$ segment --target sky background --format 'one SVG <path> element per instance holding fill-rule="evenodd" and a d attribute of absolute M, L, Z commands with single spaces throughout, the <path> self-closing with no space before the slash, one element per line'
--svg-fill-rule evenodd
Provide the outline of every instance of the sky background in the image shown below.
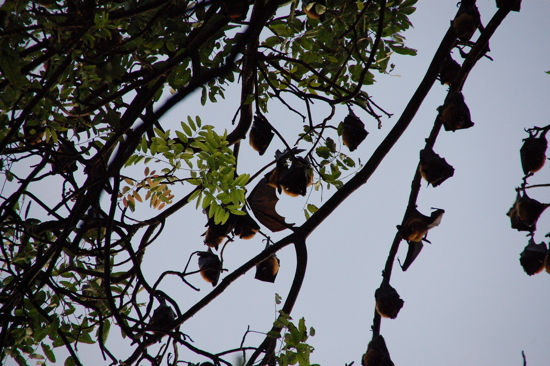
<path fill-rule="evenodd" d="M 418 201 L 418 210 L 428 215 L 432 206 L 446 210 L 440 226 L 429 231 L 429 243 L 406 273 L 395 265 L 391 282 L 406 303 L 396 320 L 382 320 L 381 330 L 395 364 L 399 366 L 442 365 L 485 365 L 522 366 L 521 350 L 525 351 L 528 366 L 547 366 L 550 359 L 549 275 L 544 272 L 529 278 L 519 264 L 519 254 L 527 243 L 525 233 L 511 229 L 507 212 L 515 199 L 515 187 L 519 186 L 523 175 L 519 155 L 525 128 L 550 124 L 550 102 L 550 61 L 550 2 L 542 0 L 523 1 L 521 13 L 511 13 L 497 30 L 490 43 L 492 61 L 482 58 L 470 74 L 463 90 L 475 127 L 453 133 L 441 131 L 434 150 L 456 168 L 454 176 L 435 189 L 423 182 Z M 374 292 L 379 286 L 386 257 L 406 206 L 419 155 L 448 89 L 436 82 L 410 126 L 367 183 L 338 208 L 308 239 L 309 263 L 302 290 L 292 314 L 294 320 L 305 317 L 307 325 L 316 328 L 316 335 L 308 340 L 315 350 L 311 356 L 312 363 L 343 366 L 353 361 L 358 366 L 369 341 L 374 310 Z M 278 253 L 282 266 L 275 284 L 254 280 L 254 270 L 247 273 L 202 311 L 183 325 L 182 331 L 191 336 L 196 347 L 213 352 L 239 347 L 248 325 L 252 331 L 267 332 L 277 315 L 276 292 L 285 300 L 295 272 L 294 248 L 290 246 Z M 410 18 L 414 27 L 406 32 L 407 46 L 419 50 L 416 57 L 394 56 L 395 69 L 391 75 L 376 75 L 377 83 L 366 90 L 375 101 L 394 117 L 384 119 L 380 131 L 375 120 L 356 109 L 371 134 L 355 152 L 341 151 L 365 162 L 393 126 L 420 82 L 457 9 L 455 0 L 421 0 Z M 162 235 L 146 254 L 142 269 L 152 284 L 165 270 L 183 270 L 191 252 L 204 249 L 200 235 L 204 232 L 205 216 L 189 205 L 170 218 Z M 238 91 L 228 90 L 226 101 L 201 107 L 197 95 L 184 101 L 161 121 L 165 128 L 174 130 L 188 116 L 200 115 L 204 123 L 231 130 L 230 122 L 238 105 Z M 176 278 L 166 278 L 160 288 L 176 299 L 183 313 L 210 291 L 211 286 L 196 275 L 189 280 L 202 291 L 196 293 Z M 334 192 L 334 188 L 323 192 L 309 191 L 307 197 L 282 196 L 277 206 L 279 213 L 298 225 L 305 221 L 303 209 L 308 202 L 320 206 Z M 253 240 L 237 240 L 224 249 L 224 267 L 232 271 L 265 247 L 259 234 Z M 302 127 L 301 119 L 274 100 L 266 117 L 292 143 Z M 243 141 L 238 173 L 253 173 L 270 161 L 276 149 L 283 149 L 276 137 L 262 159 Z M 123 360 L 131 354 L 129 342 L 120 339 L 117 328 L 112 327 L 109 342 Z M 79 346 L 84 364 L 105 364 L 96 348 Z M 550 213 L 549 209 L 539 220 L 535 240 L 539 243 L 550 230 Z M 484 25 L 496 11 L 494 1 L 477 0 Z M 528 181 L 532 184 L 550 182 L 549 164 Z M 550 202 L 548 191 L 544 189 L 529 190 L 530 196 L 544 202 Z M 180 347 L 179 359 L 196 362 L 207 361 Z M 248 334 L 246 345 L 257 346 L 263 338 L 263 334 Z M 332 121 L 335 125 L 347 115 L 347 107 L 341 107 Z M 314 112 L 319 123 L 330 111 L 319 106 Z M 172 189 L 178 200 L 188 192 L 188 185 Z M 398 257 L 404 261 L 407 245 L 402 241 Z M 271 235 L 274 242 L 290 233 L 284 231 Z M 461 58 L 455 50 L 453 57 L 461 63 Z M 305 106 L 294 103 L 303 112 Z M 190 265 L 196 269 L 195 257 Z"/>

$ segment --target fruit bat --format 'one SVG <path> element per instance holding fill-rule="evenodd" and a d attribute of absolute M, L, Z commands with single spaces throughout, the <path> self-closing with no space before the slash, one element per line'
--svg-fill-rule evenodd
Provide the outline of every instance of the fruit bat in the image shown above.
<path fill-rule="evenodd" d="M 247 201 L 257 220 L 273 232 L 284 230 L 294 225 L 295 224 L 289 224 L 285 222 L 285 218 L 281 216 L 276 212 L 275 207 L 278 201 L 277 196 L 275 192 L 275 188 L 269 184 L 267 178 L 263 177 L 257 184 L 248 197 Z"/>
<path fill-rule="evenodd" d="M 351 113 L 343 120 L 342 126 L 342 137 L 344 145 L 348 147 L 350 151 L 354 151 L 365 138 L 367 137 L 368 133 L 364 127 L 364 123 L 357 117 Z"/>
<path fill-rule="evenodd" d="M 427 149 L 420 150 L 420 160 L 419 169 L 422 176 L 428 183 L 436 187 L 442 183 L 447 179 L 454 175 L 454 168 L 446 162 L 445 158 L 442 158 L 431 149 Z"/>
<path fill-rule="evenodd" d="M 520 255 L 520 263 L 525 272 L 530 276 L 531 276 L 540 272 L 545 268 L 545 259 L 548 254 L 548 250 L 545 242 L 541 242 L 540 244 L 536 244 L 533 239 L 533 236 L 529 240 L 528 244 Z"/>
<path fill-rule="evenodd" d="M 446 84 L 450 86 L 455 79 L 461 67 L 449 54 L 444 61 L 441 66 L 439 73 L 439 79 L 442 85 Z"/>
<path fill-rule="evenodd" d="M 394 364 L 391 360 L 391 358 L 384 339 L 381 334 L 374 337 L 369 343 L 366 353 L 362 356 L 362 366 L 394 366 Z"/>
<path fill-rule="evenodd" d="M 513 11 L 519 12 L 521 7 L 521 0 L 496 0 L 496 4 L 497 8 L 501 8 L 510 7 L 510 10 Z"/>
<path fill-rule="evenodd" d="M 311 19 L 319 20 L 323 21 L 326 11 L 326 6 L 324 5 L 324 1 L 320 1 L 302 0 L 303 5 L 302 8 L 306 15 Z"/>
<path fill-rule="evenodd" d="M 230 215 L 227 221 L 223 224 L 215 224 L 214 217 L 209 218 L 206 226 L 208 227 L 207 231 L 202 235 L 205 236 L 204 244 L 217 250 L 219 245 L 227 236 L 233 228 L 234 220 L 234 216 Z"/>
<path fill-rule="evenodd" d="M 541 203 L 538 201 L 527 196 L 527 195 L 524 191 L 522 196 L 518 191 L 515 202 L 508 212 L 507 214 L 510 218 L 511 222 L 511 227 L 520 231 L 525 231 L 534 232 L 536 229 L 536 224 L 541 214 L 549 205 Z"/>
<path fill-rule="evenodd" d="M 247 16 L 249 5 L 247 0 L 223 0 L 221 3 L 221 10 L 222 14 L 228 16 L 232 19 L 237 20 L 244 20 Z"/>
<path fill-rule="evenodd" d="M 415 209 L 408 213 L 405 218 L 402 225 L 397 226 L 398 231 L 402 238 L 408 241 L 409 246 L 406 258 L 402 266 L 402 270 L 406 271 L 419 254 L 423 246 L 422 240 L 429 242 L 425 237 L 430 229 L 439 225 L 445 211 L 442 209 L 438 209 L 432 212 L 429 217 L 422 214 L 415 208 Z"/>
<path fill-rule="evenodd" d="M 149 323 L 149 327 L 147 327 L 152 329 L 150 330 L 166 331 L 170 330 L 173 323 L 176 318 L 176 315 L 173 310 L 166 302 L 164 298 L 159 296 L 160 306 L 156 308 L 151 319 Z"/>
<path fill-rule="evenodd" d="M 452 25 L 456 33 L 458 39 L 464 42 L 469 41 L 477 29 L 481 24 L 480 14 L 474 0 L 462 0 L 460 8 L 455 18 L 452 23 Z"/>
<path fill-rule="evenodd" d="M 289 195 L 295 197 L 299 195 L 305 196 L 307 192 L 307 188 L 313 183 L 313 170 L 308 160 L 302 157 L 294 157 L 291 166 L 280 175 L 278 182 L 284 192 Z"/>
<path fill-rule="evenodd" d="M 275 254 L 274 254 L 269 257 L 256 265 L 256 271 L 255 278 L 261 281 L 274 283 L 280 267 L 280 261 Z"/>
<path fill-rule="evenodd" d="M 217 255 L 213 253 L 211 249 L 206 252 L 198 252 L 198 263 L 201 275 L 204 280 L 212 284 L 213 288 L 217 285 L 222 268 L 222 264 Z"/>
<path fill-rule="evenodd" d="M 259 152 L 260 156 L 264 154 L 270 143 L 274 135 L 270 124 L 267 120 L 263 115 L 255 115 L 254 120 L 249 135 L 249 142 L 253 149 Z"/>
<path fill-rule="evenodd" d="M 523 140 L 524 142 L 520 150 L 521 164 L 525 175 L 531 175 L 540 170 L 544 165 L 546 160 L 546 156 L 545 154 L 547 149 L 548 143 L 545 137 L 547 130 L 544 130 L 538 138 L 536 136 L 530 133 L 529 137 Z"/>
<path fill-rule="evenodd" d="M 39 122 L 35 120 L 33 121 L 26 122 L 23 126 L 24 140 L 26 144 L 30 145 L 34 145 L 42 142 L 46 129 L 44 125 Z"/>
<path fill-rule="evenodd" d="M 244 212 L 246 212 L 246 215 L 240 216 L 235 216 L 234 225 L 233 230 L 234 234 L 242 239 L 251 239 L 259 231 L 260 227 L 256 221 L 243 209 Z"/>
<path fill-rule="evenodd" d="M 52 156 L 50 160 L 52 167 L 53 172 L 58 173 L 70 173 L 76 171 L 78 168 L 75 162 L 78 155 L 78 153 L 74 146 L 71 142 L 67 142 L 61 144 L 55 153 L 52 153 Z"/>
<path fill-rule="evenodd" d="M 455 131 L 461 129 L 466 129 L 471 127 L 475 124 L 471 120 L 470 112 L 464 101 L 464 98 L 461 92 L 450 91 L 447 96 L 443 105 L 438 108 L 439 113 L 438 117 L 441 121 L 446 131 Z"/>
<path fill-rule="evenodd" d="M 380 316 L 387 318 L 394 319 L 396 318 L 400 310 L 403 306 L 404 302 L 400 297 L 396 290 L 392 286 L 385 282 L 375 291 L 376 310 Z"/>

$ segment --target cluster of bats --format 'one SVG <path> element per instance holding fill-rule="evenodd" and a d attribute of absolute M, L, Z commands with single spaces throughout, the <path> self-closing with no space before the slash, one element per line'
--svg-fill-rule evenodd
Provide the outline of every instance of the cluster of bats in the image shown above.
<path fill-rule="evenodd" d="M 527 231 L 529 237 L 528 244 L 520 255 L 520 263 L 526 273 L 530 276 L 539 273 L 544 269 L 550 274 L 550 253 L 545 242 L 536 244 L 534 240 L 534 235 L 537 228 L 536 225 L 540 216 L 550 204 L 540 202 L 528 196 L 526 192 L 526 183 L 527 179 L 543 168 L 546 160 L 546 152 L 548 144 L 545 136 L 550 127 L 550 125 L 543 128 L 536 128 L 528 130 L 529 136 L 523 140 L 523 144 L 520 150 L 521 165 L 524 173 L 523 184 L 517 190 L 516 199 L 512 206 L 507 213 L 510 219 L 512 228 L 521 231 Z"/>

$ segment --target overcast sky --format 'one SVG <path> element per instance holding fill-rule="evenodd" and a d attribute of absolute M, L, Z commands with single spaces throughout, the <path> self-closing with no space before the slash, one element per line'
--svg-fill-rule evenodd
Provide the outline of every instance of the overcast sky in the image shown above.
<path fill-rule="evenodd" d="M 432 206 L 446 210 L 441 225 L 429 232 L 430 242 L 406 273 L 395 267 L 392 283 L 406 303 L 396 320 L 383 320 L 381 330 L 396 366 L 522 365 L 521 350 L 525 351 L 529 366 L 547 366 L 550 359 L 549 275 L 545 272 L 529 277 L 519 265 L 519 254 L 527 243 L 525 233 L 511 229 L 506 213 L 516 198 L 514 189 L 521 183 L 522 173 L 519 155 L 525 128 L 550 124 L 550 76 L 543 72 L 550 69 L 550 2 L 542 0 L 523 1 L 521 13 L 510 13 L 490 42 L 492 60 L 481 59 L 470 75 L 463 90 L 475 126 L 467 130 L 441 133 L 434 150 L 455 167 L 455 175 L 437 188 L 422 186 L 417 209 L 428 215 Z M 311 362 L 329 366 L 354 363 L 358 366 L 369 341 L 374 309 L 374 292 L 380 284 L 382 271 L 396 228 L 403 216 L 418 158 L 437 114 L 436 108 L 443 103 L 447 88 L 437 82 L 408 129 L 366 185 L 352 195 L 308 238 L 309 264 L 303 287 L 292 315 L 295 320 L 305 316 L 307 325 L 317 329 L 309 343 L 315 347 Z M 260 332 L 267 332 L 276 316 L 275 292 L 286 298 L 295 270 L 294 248 L 288 247 L 278 253 L 282 266 L 275 285 L 255 280 L 253 271 L 246 274 L 196 316 L 183 325 L 182 331 L 190 335 L 196 347 L 216 352 L 238 347 L 247 328 Z M 406 32 L 407 45 L 418 50 L 417 57 L 394 56 L 396 67 L 391 76 L 376 75 L 378 83 L 366 90 L 379 105 L 395 115 L 390 119 L 384 118 L 382 129 L 377 130 L 376 121 L 357 111 L 371 134 L 351 156 L 365 162 L 396 121 L 418 85 L 457 8 L 455 0 L 421 0 L 411 18 L 414 28 Z M 200 235 L 204 232 L 205 217 L 192 206 L 183 209 L 168 220 L 163 234 L 146 254 L 143 267 L 151 283 L 165 270 L 182 270 L 191 252 L 204 249 Z M 204 123 L 231 130 L 230 121 L 239 103 L 233 98 L 201 109 L 196 97 L 185 101 L 160 122 L 172 130 L 189 115 L 200 115 Z M 174 278 L 167 278 L 160 287 L 176 300 L 183 313 L 210 291 L 211 287 L 197 275 L 190 281 L 202 290 L 196 293 Z M 304 222 L 303 209 L 307 201 L 320 206 L 333 193 L 334 189 L 297 198 L 282 196 L 277 207 L 279 213 L 298 225 Z M 237 240 L 224 249 L 224 268 L 234 269 L 262 250 L 265 245 L 258 236 L 249 241 Z M 290 142 L 302 127 L 300 118 L 273 101 L 267 117 Z M 283 146 L 275 139 L 261 160 L 245 141 L 242 145 L 239 173 L 253 173 L 272 159 L 274 152 Z M 493 0 L 477 0 L 483 23 L 487 23 L 496 10 Z M 536 241 L 541 242 L 550 228 L 550 210 L 539 219 Z M 86 364 L 103 364 L 98 352 L 83 348 L 82 361 Z M 528 183 L 546 183 L 550 181 L 550 164 L 536 174 Z M 121 351 L 129 344 L 119 340 L 118 329 L 112 328 L 109 342 Z M 550 202 L 547 189 L 529 190 L 531 196 L 543 202 Z M 206 361 L 180 347 L 179 359 L 196 362 Z M 246 345 L 257 346 L 264 336 L 260 334 L 249 334 Z M 348 113 L 343 106 L 332 121 L 336 124 Z M 189 187 L 174 188 L 177 200 L 187 193 Z M 314 111 L 319 121 L 330 112 L 320 107 Z M 407 245 L 403 242 L 397 257 L 404 259 Z M 275 241 L 289 234 L 285 231 L 271 236 Z M 123 360 L 130 354 L 129 350 L 119 354 Z M 456 51 L 453 58 L 461 60 Z M 304 105 L 294 104 L 303 111 Z"/>

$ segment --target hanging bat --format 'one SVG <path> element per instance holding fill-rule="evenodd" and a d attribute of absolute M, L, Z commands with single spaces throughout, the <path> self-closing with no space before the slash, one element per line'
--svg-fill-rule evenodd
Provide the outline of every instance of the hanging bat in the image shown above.
<path fill-rule="evenodd" d="M 521 7 L 521 0 L 496 0 L 496 4 L 497 8 L 505 8 L 509 7 L 511 11 L 514 11 L 519 12 Z"/>
<path fill-rule="evenodd" d="M 307 188 L 313 183 L 313 170 L 308 160 L 301 157 L 294 157 L 290 167 L 280 175 L 278 182 L 284 192 L 289 195 L 295 197 L 299 195 L 305 196 L 307 192 Z"/>
<path fill-rule="evenodd" d="M 342 124 L 342 137 L 344 145 L 348 147 L 350 151 L 354 151 L 365 138 L 367 137 L 368 133 L 365 129 L 364 124 L 361 120 L 350 112 L 345 118 Z"/>
<path fill-rule="evenodd" d="M 280 261 L 275 254 L 274 254 L 269 257 L 256 265 L 256 271 L 255 278 L 261 281 L 274 283 L 280 267 Z"/>
<path fill-rule="evenodd" d="M 522 196 L 518 191 L 515 202 L 508 212 L 507 214 L 510 218 L 511 222 L 511 227 L 520 231 L 527 231 L 532 232 L 536 231 L 536 224 L 541 214 L 549 205 L 541 203 L 538 201 L 527 196 L 527 195 L 524 191 Z"/>
<path fill-rule="evenodd" d="M 464 101 L 464 98 L 461 92 L 450 91 L 447 96 L 443 105 L 438 108 L 439 113 L 438 117 L 441 121 L 446 131 L 455 131 L 461 129 L 466 129 L 471 127 L 475 124 L 471 120 L 470 111 Z"/>
<path fill-rule="evenodd" d="M 167 304 L 165 298 L 159 295 L 160 306 L 155 309 L 148 326 L 152 331 L 161 331 L 165 332 L 170 330 L 175 319 L 176 319 L 176 315 L 171 307 Z"/>
<path fill-rule="evenodd" d="M 234 20 L 242 20 L 246 19 L 247 13 L 248 13 L 249 5 L 247 0 L 223 0 L 221 3 L 221 13 L 229 17 Z"/>
<path fill-rule="evenodd" d="M 455 18 L 452 23 L 454 29 L 458 39 L 464 42 L 469 41 L 475 32 L 477 28 L 479 28 L 481 24 L 480 14 L 474 0 L 462 0 L 461 3 L 460 8 Z"/>
<path fill-rule="evenodd" d="M 540 272 L 545 268 L 545 260 L 548 254 L 546 243 L 542 242 L 539 244 L 535 244 L 532 235 L 529 240 L 528 244 L 520 255 L 520 263 L 525 272 L 530 276 L 531 276 Z"/>
<path fill-rule="evenodd" d="M 320 1 L 302 0 L 303 5 L 302 8 L 305 14 L 311 19 L 319 20 L 323 21 L 326 11 L 326 6 L 322 3 L 324 3 L 324 1 Z"/>
<path fill-rule="evenodd" d="M 392 286 L 385 282 L 375 291 L 376 310 L 380 316 L 387 318 L 394 319 L 396 318 L 400 310 L 403 306 L 404 302 L 400 297 L 396 290 Z"/>
<path fill-rule="evenodd" d="M 72 142 L 67 141 L 60 144 L 60 145 L 56 152 L 52 154 L 50 161 L 52 167 L 52 171 L 56 173 L 70 173 L 75 172 L 78 168 L 76 164 L 76 158 L 79 154 L 75 148 Z"/>
<path fill-rule="evenodd" d="M 268 147 L 271 141 L 274 136 L 271 125 L 263 115 L 258 114 L 254 116 L 254 121 L 251 128 L 249 135 L 249 142 L 253 149 L 259 152 L 260 156 L 264 154 Z"/>
<path fill-rule="evenodd" d="M 198 256 L 198 263 L 201 275 L 204 280 L 212 284 L 213 288 L 217 285 L 222 268 L 222 264 L 217 255 L 214 254 L 210 248 L 207 252 L 197 252 Z"/>
<path fill-rule="evenodd" d="M 366 353 L 362 356 L 362 366 L 394 366 L 394 364 L 391 360 L 391 358 L 384 339 L 381 334 L 374 337 L 369 343 Z"/>
<path fill-rule="evenodd" d="M 233 228 L 234 220 L 234 216 L 232 214 L 224 224 L 215 224 L 214 217 L 208 218 L 208 222 L 206 226 L 208 227 L 207 231 L 201 236 L 205 236 L 204 244 L 217 250 L 219 245 L 227 236 Z"/>
<path fill-rule="evenodd" d="M 445 158 L 442 158 L 431 149 L 427 149 L 420 150 L 420 158 L 419 169 L 422 177 L 430 184 L 436 187 L 454 175 L 454 168 L 446 162 Z"/>
<path fill-rule="evenodd" d="M 247 201 L 257 220 L 273 232 L 284 230 L 294 225 L 286 223 L 284 218 L 277 213 L 275 207 L 279 199 L 276 197 L 275 188 L 271 186 L 266 178 L 262 178 L 249 195 Z"/>
<path fill-rule="evenodd" d="M 408 213 L 403 221 L 403 225 L 398 225 L 397 228 L 399 233 L 403 239 L 408 241 L 409 246 L 405 262 L 401 266 L 403 271 L 407 270 L 419 254 L 423 246 L 422 240 L 429 242 L 425 237 L 430 229 L 439 225 L 445 211 L 442 209 L 438 209 L 432 212 L 429 217 L 422 214 L 415 208 L 415 209 Z"/>
<path fill-rule="evenodd" d="M 39 143 L 43 141 L 43 138 L 45 134 L 46 127 L 38 121 L 34 120 L 26 122 L 23 126 L 24 140 L 27 145 L 34 145 Z"/>
<path fill-rule="evenodd" d="M 523 139 L 524 142 L 520 150 L 520 154 L 523 171 L 526 176 L 532 175 L 544 166 L 546 159 L 546 152 L 548 144 L 545 135 L 548 130 L 544 130 L 538 138 L 536 136 L 530 133 L 528 138 Z"/>
<path fill-rule="evenodd" d="M 242 239 L 250 239 L 255 236 L 255 235 L 260 229 L 260 227 L 256 221 L 248 214 L 243 207 L 243 211 L 246 212 L 246 215 L 240 216 L 235 216 L 233 231 L 235 235 Z"/>
<path fill-rule="evenodd" d="M 441 66 L 439 73 L 439 79 L 442 85 L 451 85 L 454 80 L 455 80 L 458 73 L 461 67 L 451 56 L 451 54 L 449 54 L 444 61 Z"/>

